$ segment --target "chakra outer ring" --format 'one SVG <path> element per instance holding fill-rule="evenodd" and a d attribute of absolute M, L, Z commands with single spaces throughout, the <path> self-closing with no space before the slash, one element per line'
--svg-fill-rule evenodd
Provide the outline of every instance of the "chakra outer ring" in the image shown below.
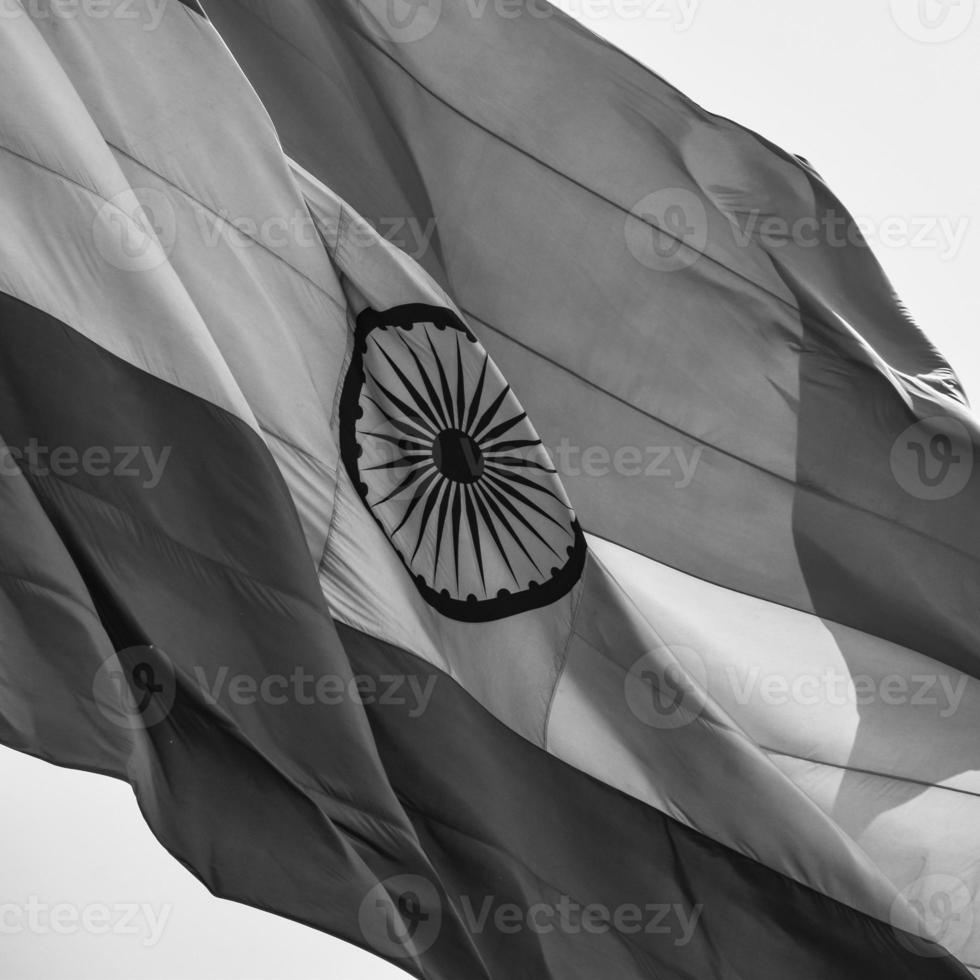
<path fill-rule="evenodd" d="M 540 582 L 532 581 L 520 589 L 500 589 L 496 595 L 485 597 L 454 595 L 447 588 L 436 589 L 426 580 L 426 576 L 413 568 L 403 550 L 398 547 L 369 500 L 370 490 L 360 466 L 362 451 L 356 426 L 363 414 L 361 403 L 367 376 L 365 360 L 370 336 L 374 330 L 388 327 L 410 331 L 418 324 L 433 324 L 437 329 L 456 331 L 470 343 L 476 343 L 476 338 L 462 320 L 450 309 L 426 304 L 407 304 L 380 311 L 367 308 L 357 316 L 350 363 L 344 379 L 339 406 L 340 458 L 356 491 L 389 544 L 395 551 L 423 599 L 438 612 L 449 618 L 466 622 L 487 622 L 506 618 L 553 604 L 569 593 L 582 576 L 588 547 L 580 525 L 572 510 L 568 507 L 567 532 L 571 540 L 563 564 L 553 567 L 550 575 Z"/>

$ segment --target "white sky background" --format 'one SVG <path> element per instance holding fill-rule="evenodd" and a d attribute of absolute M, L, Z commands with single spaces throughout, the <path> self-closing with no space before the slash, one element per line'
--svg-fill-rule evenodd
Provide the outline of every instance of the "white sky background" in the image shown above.
<path fill-rule="evenodd" d="M 977 106 L 980 102 L 980 13 L 970 19 L 976 0 L 959 0 L 946 9 L 938 0 L 923 0 L 925 13 L 941 25 L 929 28 L 918 18 L 919 0 L 563 0 L 562 6 L 710 109 L 746 125 L 788 150 L 807 157 L 854 215 L 868 221 L 875 250 L 904 302 L 953 365 L 980 406 L 980 178 Z M 202 886 L 158 845 L 141 819 L 128 786 L 102 777 L 65 771 L 0 748 L 0 910 L 9 903 L 25 909 L 32 897 L 47 909 L 66 902 L 76 910 L 127 903 L 145 904 L 168 915 L 158 941 L 151 945 L 151 919 L 142 913 L 135 919 L 137 934 L 94 934 L 63 924 L 62 932 L 32 933 L 23 912 L 22 932 L 11 931 L 11 917 L 0 918 L 0 980 L 393 980 L 406 975 L 365 953 L 294 923 L 210 897 Z"/>

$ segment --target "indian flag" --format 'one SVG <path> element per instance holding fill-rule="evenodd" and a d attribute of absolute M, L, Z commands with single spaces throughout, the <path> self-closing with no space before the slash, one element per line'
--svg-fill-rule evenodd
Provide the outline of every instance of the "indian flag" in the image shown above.
<path fill-rule="evenodd" d="M 210 0 L 206 5 L 109 0 L 144 16 L 57 17 L 50 5 L 7 0 L 0 26 L 0 486 L 6 518 L 0 525 L 0 740 L 42 758 L 127 779 L 159 841 L 216 893 L 322 928 L 426 978 L 952 978 L 979 964 L 974 856 L 978 716 L 974 446 L 980 434 L 953 372 L 905 314 L 845 210 L 806 163 L 710 113 L 549 7 L 514 17 L 464 1 Z M 413 256 L 386 240 L 395 222 L 417 234 Z M 832 222 L 846 230 L 843 245 L 800 238 Z"/>

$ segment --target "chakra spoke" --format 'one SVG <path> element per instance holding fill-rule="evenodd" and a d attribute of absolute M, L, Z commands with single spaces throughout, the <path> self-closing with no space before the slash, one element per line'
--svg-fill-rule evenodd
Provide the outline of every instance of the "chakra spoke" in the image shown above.
<path fill-rule="evenodd" d="M 466 410 L 465 379 L 464 375 L 460 345 L 459 334 L 456 334 L 457 385 L 457 389 L 456 393 L 457 403 L 457 426 L 462 429 L 464 425 L 464 417 Z"/>
<path fill-rule="evenodd" d="M 425 398 L 420 390 L 415 387 L 389 354 L 380 345 L 376 338 L 375 345 L 395 373 L 404 388 L 410 395 L 419 409 L 434 426 L 438 430 L 443 423 L 432 406 Z"/>
<path fill-rule="evenodd" d="M 486 427 L 494 418 L 499 408 L 502 404 L 510 390 L 510 386 L 506 385 L 483 414 L 477 423 L 475 428 L 470 433 L 473 438 L 479 441 L 481 438 L 481 434 Z"/>
<path fill-rule="evenodd" d="M 437 520 L 436 549 L 433 566 L 433 582 L 435 582 L 438 566 L 445 525 L 449 506 L 455 485 L 447 482 L 446 489 L 439 507 L 439 512 Z"/>
<path fill-rule="evenodd" d="M 412 498 L 400 522 L 391 533 L 391 537 L 394 538 L 409 519 L 420 501 L 430 492 L 430 488 L 439 475 L 434 471 L 420 484 Z"/>
<path fill-rule="evenodd" d="M 477 513 L 473 502 L 472 485 L 465 485 L 463 489 L 465 501 L 467 520 L 474 548 L 484 592 L 486 595 L 486 580 L 479 533 Z"/>
<path fill-rule="evenodd" d="M 427 394 L 432 405 L 440 417 L 440 424 L 444 427 L 451 427 L 451 420 L 446 414 L 438 395 L 420 359 L 412 346 L 402 335 L 402 331 L 397 331 L 399 338 L 413 359 L 420 377 L 426 389 Z"/>
<path fill-rule="evenodd" d="M 453 500 L 451 510 L 451 528 L 453 540 L 454 565 L 457 591 L 459 587 L 459 551 L 461 520 L 461 500 L 462 490 L 460 485 L 457 484 L 453 486 Z"/>
<path fill-rule="evenodd" d="M 387 470 L 403 468 L 409 466 L 414 466 L 431 458 L 431 454 L 414 454 L 410 456 L 404 456 L 392 461 L 371 466 L 364 469 L 364 472 L 368 472 L 380 470 Z"/>
<path fill-rule="evenodd" d="M 485 473 L 487 479 L 497 488 L 511 498 L 516 500 L 524 506 L 534 511 L 567 533 L 567 527 L 532 501 L 518 490 L 498 477 L 490 473 Z"/>
<path fill-rule="evenodd" d="M 376 399 L 369 395 L 366 395 L 366 400 L 370 401 L 381 413 L 390 424 L 397 429 L 415 438 L 419 438 L 431 442 L 432 438 L 431 434 L 398 418 L 391 416 Z"/>
<path fill-rule="evenodd" d="M 429 468 L 435 469 L 429 464 L 408 474 L 405 478 L 399 485 L 386 496 L 371 506 L 375 508 L 411 487 L 421 476 L 425 475 Z"/>
<path fill-rule="evenodd" d="M 396 437 L 389 434 L 366 430 L 358 430 L 358 435 L 367 436 L 385 441 L 396 446 L 401 449 L 431 452 L 432 441 L 426 443 L 415 442 L 402 437 Z"/>
<path fill-rule="evenodd" d="M 411 557 L 414 562 L 423 541 L 430 517 L 440 497 L 445 494 L 447 489 L 451 485 L 446 481 L 438 481 L 434 489 L 430 490 L 427 500 L 420 519 L 419 530 L 414 550 Z"/>
<path fill-rule="evenodd" d="M 552 490 L 516 473 L 502 469 L 497 465 L 495 460 L 494 464 L 487 464 L 487 470 L 492 470 L 496 479 L 503 479 L 540 492 L 550 497 L 564 507 L 568 507 L 566 501 L 553 492 Z"/>
<path fill-rule="evenodd" d="M 526 468 L 535 469 L 550 474 L 556 474 L 557 470 L 534 460 L 529 460 L 522 457 L 503 457 L 493 457 L 485 462 L 494 468 L 502 466 L 507 467 Z"/>
<path fill-rule="evenodd" d="M 538 531 L 502 492 L 498 488 L 484 483 L 483 488 L 489 496 L 507 510 L 520 522 L 543 544 L 557 557 L 561 557 L 558 552 Z M 515 538 L 540 573 L 540 568 L 524 547 L 523 543 L 515 534 Z M 511 530 L 509 523 L 507 529 Z"/>
<path fill-rule="evenodd" d="M 522 412 L 517 415 L 496 426 L 482 437 L 484 439 L 494 439 L 505 433 L 519 423 L 526 419 L 526 413 Z"/>
<path fill-rule="evenodd" d="M 474 394 L 471 400 L 468 415 L 462 429 L 472 436 L 472 426 L 480 406 L 489 360 L 489 354 L 485 352 L 481 371 Z"/>
<path fill-rule="evenodd" d="M 437 432 L 428 421 L 395 395 L 386 387 L 372 374 L 368 371 L 368 375 L 373 383 L 398 410 L 411 421 L 424 430 L 428 431 L 434 436 Z"/>
<path fill-rule="evenodd" d="M 473 488 L 474 498 L 486 525 L 501 557 L 506 565 L 515 584 L 518 588 L 520 583 L 509 559 L 506 549 L 500 539 L 489 511 L 492 509 L 496 517 L 507 530 L 524 552 L 528 559 L 540 573 L 540 569 L 534 562 L 511 527 L 508 521 L 491 500 L 485 498 L 484 489 L 477 484 Z"/>
<path fill-rule="evenodd" d="M 435 361 L 440 381 L 444 402 L 444 407 L 446 415 L 450 420 L 452 425 L 455 426 L 455 420 L 453 417 L 453 400 L 450 386 L 441 361 L 430 336 L 427 334 L 427 340 Z"/>
<path fill-rule="evenodd" d="M 500 442 L 485 446 L 481 446 L 481 450 L 486 454 L 509 451 L 516 449 L 529 448 L 544 445 L 540 439 L 526 439 L 522 440 L 513 440 Z"/>

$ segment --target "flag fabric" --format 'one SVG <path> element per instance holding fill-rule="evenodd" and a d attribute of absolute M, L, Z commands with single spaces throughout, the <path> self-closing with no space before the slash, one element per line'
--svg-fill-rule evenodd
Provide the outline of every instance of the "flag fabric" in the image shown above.
<path fill-rule="evenodd" d="M 273 116 L 286 151 L 415 257 L 447 289 L 520 396 L 562 471 L 563 482 L 597 556 L 688 671 L 697 675 L 742 731 L 856 843 L 974 969 L 980 960 L 975 852 L 978 694 L 977 644 L 976 423 L 954 373 L 903 310 L 852 218 L 807 162 L 710 113 L 546 3 L 478 4 L 460 0 L 259 3 L 254 0 L 212 0 L 208 10 Z M 628 732 L 619 710 L 622 679 L 602 655 L 571 649 L 549 719 L 548 748 L 586 771 L 672 813 L 644 774 L 654 750 Z M 756 855 L 755 842 L 741 836 L 735 845 Z"/>
<path fill-rule="evenodd" d="M 968 973 L 929 937 L 925 893 L 902 880 L 909 860 L 956 879 L 953 938 L 970 950 L 969 786 L 970 610 L 926 592 L 957 579 L 970 546 L 948 541 L 969 489 L 934 509 L 904 498 L 855 449 L 930 410 L 942 420 L 928 449 L 964 456 L 958 425 L 972 426 L 950 371 L 893 307 L 878 269 L 821 252 L 784 260 L 732 246 L 713 211 L 703 265 L 643 274 L 623 267 L 580 199 L 595 189 L 555 163 L 510 181 L 507 143 L 471 110 L 464 131 L 442 133 L 437 80 L 414 81 L 357 5 L 215 5 L 244 76 L 197 4 L 115 3 L 99 19 L 9 0 L 0 27 L 5 98 L 0 114 L 0 435 L 4 439 L 0 739 L 43 758 L 128 779 L 158 839 L 215 892 L 324 928 L 425 977 L 773 977 L 957 977 Z M 559 20 L 527 35 L 444 9 L 413 68 L 460 79 L 454 89 L 517 127 L 534 125 L 510 98 L 586 50 L 592 71 L 626 70 L 619 56 Z M 788 673 L 844 664 L 908 678 L 942 659 L 965 708 L 951 720 L 925 710 L 852 712 L 819 702 L 805 717 L 740 698 L 718 678 L 731 665 Z M 561 436 L 597 446 L 680 432 L 698 464 L 685 491 L 660 496 L 647 481 L 572 475 L 561 459 Z M 612 134 L 584 127 L 575 137 L 616 152 L 619 187 L 629 188 L 629 167 L 659 163 L 636 137 L 655 79 L 641 72 Z M 343 201 L 367 212 L 436 217 L 429 275 Z M 719 198 L 735 207 L 738 178 L 749 171 L 773 199 L 793 184 L 699 133 Z M 954 791 L 965 801 L 938 848 L 925 814 Z M 817 608 L 818 581 L 834 596 L 857 590 L 862 619 Z M 478 56 L 488 23 L 516 70 L 491 73 Z M 694 110 L 674 93 L 658 132 L 677 141 Z M 840 788 L 826 773 L 860 743 L 868 764 Z M 882 824 L 895 808 L 871 779 L 894 780 L 908 812 Z M 872 405 L 841 432 L 834 416 L 857 398 Z M 521 43 L 541 43 L 531 77 L 517 72 Z M 866 570 L 887 531 L 890 566 Z M 872 629 L 897 596 L 904 620 Z M 911 641 L 940 628 L 950 650 Z M 249 81 L 272 109 L 291 162 Z M 537 228 L 534 208 L 551 206 L 552 228 Z M 769 294 L 757 282 L 763 271 L 784 283 Z M 920 753 L 893 742 L 913 730 Z M 655 303 L 663 332 L 643 322 Z M 949 778 L 931 768 L 941 748 Z"/>

